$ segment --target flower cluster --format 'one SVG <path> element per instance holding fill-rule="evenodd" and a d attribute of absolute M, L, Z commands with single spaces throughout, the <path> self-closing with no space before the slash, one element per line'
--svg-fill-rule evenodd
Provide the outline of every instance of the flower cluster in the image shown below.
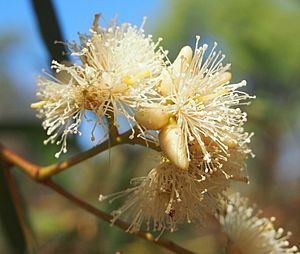
<path fill-rule="evenodd" d="M 140 28 L 127 24 L 118 26 L 115 19 L 106 27 L 99 26 L 97 15 L 89 34 L 79 35 L 80 43 L 67 44 L 73 56 L 80 60 L 75 64 L 64 64 L 53 61 L 52 68 L 57 72 L 56 76 L 39 77 L 37 94 L 39 101 L 31 106 L 38 109 L 38 116 L 43 118 L 43 125 L 49 136 L 45 142 L 61 144 L 61 149 L 56 155 L 67 151 L 67 135 L 80 133 L 80 125 L 87 109 L 95 114 L 94 126 L 99 125 L 108 130 L 108 123 L 119 128 L 118 116 L 123 115 L 131 126 L 133 136 L 136 129 L 143 138 L 150 138 L 158 143 L 162 151 L 162 162 L 146 176 L 135 180 L 133 187 L 123 192 L 106 196 L 109 198 L 126 197 L 124 205 L 114 212 L 115 219 L 121 217 L 131 221 L 129 231 L 139 231 L 143 224 L 156 231 L 175 230 L 177 224 L 201 221 L 208 215 L 214 214 L 219 205 L 220 199 L 232 180 L 248 182 L 245 172 L 245 159 L 252 154 L 248 146 L 252 134 L 245 132 L 243 126 L 246 121 L 246 114 L 238 106 L 248 103 L 253 97 L 238 89 L 246 85 L 246 81 L 234 84 L 230 84 L 231 76 L 229 64 L 223 64 L 224 56 L 221 51 L 216 51 L 216 43 L 210 50 L 207 44 L 200 46 L 197 36 L 194 52 L 189 46 L 184 46 L 173 63 L 167 58 L 167 52 L 159 46 L 160 40 L 154 42 L 151 35 L 146 36 L 143 29 L 144 21 Z M 107 197 L 101 195 L 99 199 L 103 200 Z"/>
<path fill-rule="evenodd" d="M 296 246 L 290 246 L 287 240 L 291 234 L 289 231 L 285 236 L 283 228 L 275 229 L 273 223 L 276 219 L 273 217 L 269 219 L 260 216 L 261 211 L 256 211 L 255 207 L 248 206 L 248 199 L 240 197 L 239 192 L 229 198 L 229 202 L 224 203 L 222 208 L 217 216 L 223 226 L 223 228 L 230 241 L 228 247 L 228 253 L 237 253 L 250 254 L 254 253 L 258 254 L 273 253 L 279 254 L 280 253 L 294 253 L 292 254 L 300 253 Z"/>

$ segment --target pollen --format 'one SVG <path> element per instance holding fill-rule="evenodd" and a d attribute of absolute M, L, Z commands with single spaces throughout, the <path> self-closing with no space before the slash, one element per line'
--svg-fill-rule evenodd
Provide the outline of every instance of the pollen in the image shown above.
<path fill-rule="evenodd" d="M 135 76 L 131 77 L 125 77 L 123 80 L 124 83 L 129 86 L 136 87 L 138 86 L 138 81 L 142 79 L 150 77 L 151 73 L 150 69 L 149 71 L 148 69 L 147 71 L 143 73 L 141 72 L 142 73 L 137 73 Z"/>

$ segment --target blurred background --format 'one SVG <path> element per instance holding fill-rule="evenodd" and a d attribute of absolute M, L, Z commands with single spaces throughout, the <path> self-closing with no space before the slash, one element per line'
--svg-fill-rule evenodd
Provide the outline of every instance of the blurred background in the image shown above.
<path fill-rule="evenodd" d="M 267 217 L 273 216 L 277 218 L 276 225 L 293 232 L 290 242 L 300 246 L 300 141 L 300 2 L 296 0 L 242 0 L 206 1 L 202 0 L 106 1 L 92 0 L 88 1 L 54 0 L 52 2 L 61 30 L 62 40 L 77 40 L 77 32 L 88 32 L 95 13 L 100 12 L 108 20 L 118 14 L 119 22 L 129 22 L 137 25 L 141 24 L 143 16 L 149 16 L 145 31 L 164 38 L 162 45 L 170 50 L 169 57 L 172 61 L 182 46 L 195 44 L 195 36 L 200 35 L 203 43 L 219 42 L 219 46 L 226 55 L 225 61 L 232 63 L 233 81 L 248 80 L 248 93 L 257 95 L 257 98 L 246 110 L 248 114 L 247 131 L 256 132 L 251 144 L 256 157 L 248 161 L 248 171 L 250 175 L 251 185 L 235 184 L 233 189 L 240 191 L 261 208 Z M 44 21 L 50 20 L 51 12 L 46 5 L 51 1 L 0 1 L 0 104 L 0 142 L 38 164 L 46 165 L 56 162 L 54 155 L 58 148 L 54 145 L 43 146 L 46 135 L 29 104 L 35 101 L 35 75 L 40 74 L 42 69 L 49 69 L 51 57 L 42 39 L 36 14 L 32 3 L 43 2 L 44 6 L 39 6 Z M 115 253 L 120 250 L 124 253 L 170 253 L 152 244 L 125 233 L 99 220 L 74 206 L 70 202 L 32 181 L 17 170 L 13 171 L 22 201 L 22 208 L 32 232 L 34 246 L 37 253 Z M 155 164 L 153 158 L 156 154 L 140 147 L 121 146 L 113 148 L 110 152 L 101 154 L 71 169 L 56 176 L 55 180 L 73 193 L 101 209 L 112 211 L 118 204 L 98 203 L 99 193 L 105 194 L 127 188 L 132 177 L 145 175 Z M 200 253 L 221 253 L 219 241 L 214 228 L 204 228 L 200 225 L 189 225 L 180 228 L 179 232 L 163 235 L 182 245 Z M 21 237 L 14 241 L 14 232 L 8 231 L 3 218 L 0 227 L 0 253 L 19 253 L 25 240 Z M 103 138 L 103 133 L 99 129 L 97 142 L 92 143 L 88 134 L 79 138 L 71 139 L 68 154 L 61 157 L 61 160 L 98 144 Z M 6 194 L 3 181 L 0 185 L 1 210 L 9 211 L 4 198 Z M 51 44 L 54 51 L 59 53 L 59 46 Z M 53 23 L 47 22 L 49 31 L 53 31 Z M 87 122 L 82 128 L 91 128 Z"/>

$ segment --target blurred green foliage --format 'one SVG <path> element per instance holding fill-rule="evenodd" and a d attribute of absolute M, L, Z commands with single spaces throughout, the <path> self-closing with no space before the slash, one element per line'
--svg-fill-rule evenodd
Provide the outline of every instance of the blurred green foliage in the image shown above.
<path fill-rule="evenodd" d="M 158 30 L 158 34 L 163 35 L 165 44 L 171 53 L 171 58 L 173 58 L 179 50 L 180 45 L 189 44 L 196 34 L 200 34 L 203 37 L 209 37 L 221 43 L 223 47 L 229 55 L 230 61 L 234 63 L 234 72 L 243 73 L 243 77 L 245 76 L 260 82 L 255 89 L 265 91 L 271 88 L 275 96 L 282 97 L 281 93 L 286 94 L 288 89 L 295 88 L 297 82 L 291 82 L 300 79 L 299 67 L 300 65 L 300 49 L 299 44 L 300 36 L 299 32 L 300 18 L 300 3 L 296 1 L 255 0 L 251 1 L 241 0 L 212 1 L 194 0 L 184 1 L 176 0 L 174 1 L 169 1 L 169 9 L 166 17 L 161 20 Z"/>

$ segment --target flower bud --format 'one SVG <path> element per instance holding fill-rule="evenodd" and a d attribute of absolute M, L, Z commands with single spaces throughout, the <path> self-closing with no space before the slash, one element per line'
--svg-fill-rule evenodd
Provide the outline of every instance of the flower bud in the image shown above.
<path fill-rule="evenodd" d="M 160 144 L 162 151 L 164 151 L 167 157 L 173 164 L 182 169 L 187 170 L 189 166 L 189 162 L 186 149 L 184 137 L 183 137 L 182 133 L 176 124 L 169 124 L 163 128 L 159 134 L 159 138 Z"/>
<path fill-rule="evenodd" d="M 191 48 L 192 47 L 186 46 L 182 48 L 177 57 L 173 63 L 171 67 L 172 68 L 174 72 L 182 72 L 191 63 L 193 55 L 193 52 Z M 168 70 L 163 70 L 161 76 L 161 81 L 158 87 L 158 89 L 161 95 L 164 96 L 171 94 L 172 90 L 172 86 L 173 80 L 172 82 L 171 76 Z"/>
<path fill-rule="evenodd" d="M 225 72 L 221 74 L 220 74 L 218 78 L 217 84 L 220 85 L 222 85 L 230 81 L 232 77 L 232 74 L 229 72 Z"/>
<path fill-rule="evenodd" d="M 144 107 L 139 109 L 135 115 L 135 119 L 143 126 L 147 129 L 150 130 L 158 130 L 162 128 L 166 125 L 167 125 L 170 117 L 170 113 L 163 109 L 161 105 L 157 104 L 158 105 L 151 105 L 151 107 Z"/>
<path fill-rule="evenodd" d="M 191 63 L 193 55 L 193 52 L 190 46 L 184 46 L 179 53 L 177 57 L 173 63 L 172 65 L 175 72 L 182 72 L 184 69 L 186 67 Z M 183 70 L 182 68 L 183 66 Z"/>
<path fill-rule="evenodd" d="M 161 74 L 161 80 L 159 84 L 158 85 L 158 90 L 162 96 L 166 96 L 170 94 L 171 94 L 172 90 L 172 82 L 171 76 L 168 70 L 164 69 Z"/>

